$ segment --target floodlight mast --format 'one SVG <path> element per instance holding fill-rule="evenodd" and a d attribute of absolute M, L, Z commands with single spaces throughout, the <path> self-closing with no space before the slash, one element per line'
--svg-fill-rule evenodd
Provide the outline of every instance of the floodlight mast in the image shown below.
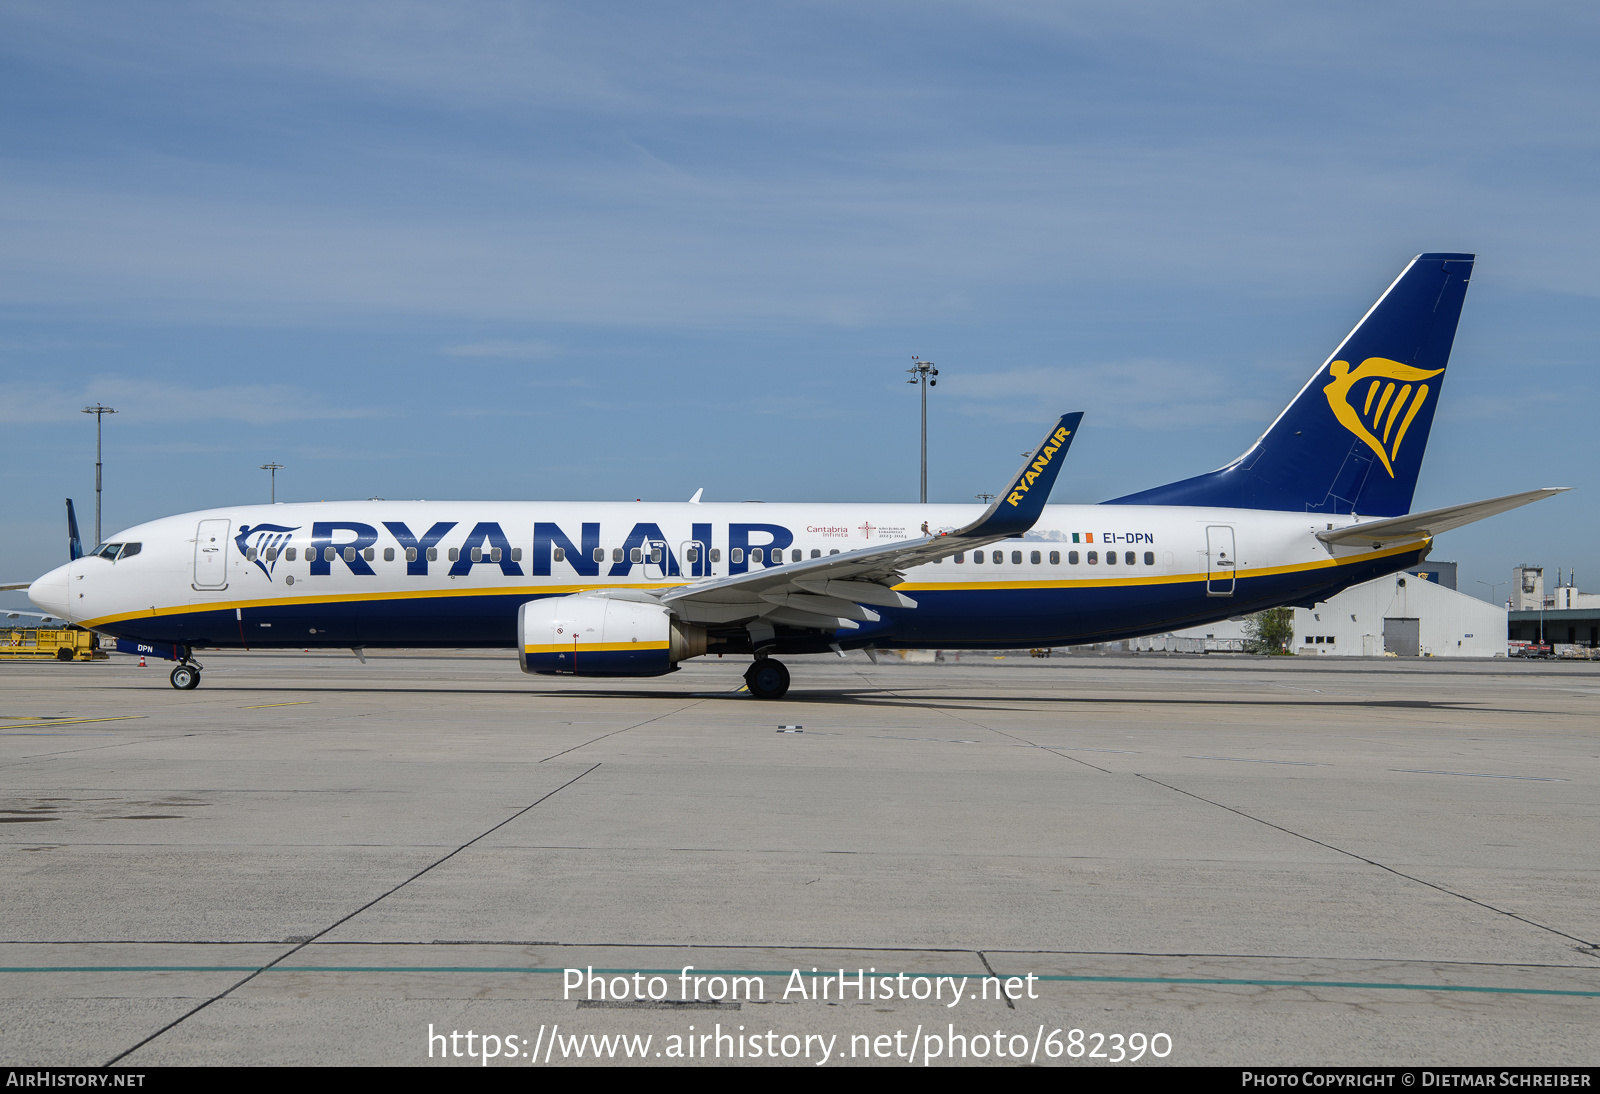
<path fill-rule="evenodd" d="M 97 403 L 93 406 L 83 408 L 82 413 L 96 415 L 96 447 L 95 480 L 96 501 L 95 506 L 95 544 L 97 549 L 101 542 L 102 476 L 102 445 L 101 424 L 103 415 L 117 413 L 115 409 Z"/>
<path fill-rule="evenodd" d="M 925 505 L 927 501 L 927 392 L 929 386 L 936 386 L 938 370 L 932 361 L 922 361 L 919 357 L 913 356 L 913 367 L 905 370 L 913 376 L 907 383 L 919 385 L 921 398 L 921 440 L 920 483 L 919 501 Z"/>
<path fill-rule="evenodd" d="M 275 462 L 271 462 L 267 464 L 260 465 L 260 469 L 269 470 L 271 479 L 270 490 L 270 499 L 271 503 L 275 504 L 275 471 L 281 469 L 285 466 Z"/>

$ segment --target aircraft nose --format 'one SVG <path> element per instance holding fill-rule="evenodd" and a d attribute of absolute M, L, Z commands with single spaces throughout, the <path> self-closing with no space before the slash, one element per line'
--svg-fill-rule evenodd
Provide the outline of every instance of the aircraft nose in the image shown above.
<path fill-rule="evenodd" d="M 71 564 L 69 563 L 46 573 L 31 584 L 28 590 L 29 600 L 36 606 L 54 616 L 71 620 L 69 583 Z"/>

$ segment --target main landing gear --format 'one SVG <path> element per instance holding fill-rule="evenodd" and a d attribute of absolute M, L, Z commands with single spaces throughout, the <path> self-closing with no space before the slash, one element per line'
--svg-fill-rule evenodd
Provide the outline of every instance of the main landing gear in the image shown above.
<path fill-rule="evenodd" d="M 174 668 L 170 675 L 170 681 L 173 688 L 180 690 L 193 690 L 199 686 L 201 675 L 201 666 L 197 662 L 185 661 Z"/>
<path fill-rule="evenodd" d="M 754 698 L 765 700 L 774 700 L 781 699 L 790 687 L 790 673 L 781 662 L 769 657 L 756 660 L 746 672 L 744 677 L 749 691 Z"/>

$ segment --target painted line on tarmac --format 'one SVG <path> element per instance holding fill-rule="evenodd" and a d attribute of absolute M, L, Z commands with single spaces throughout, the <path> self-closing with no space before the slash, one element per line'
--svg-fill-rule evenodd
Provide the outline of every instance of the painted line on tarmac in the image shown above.
<path fill-rule="evenodd" d="M 242 709 L 262 709 L 272 707 L 281 707 L 293 705 L 312 705 L 312 701 L 301 701 L 297 702 L 291 702 L 263 704 L 242 707 Z"/>
<path fill-rule="evenodd" d="M 1600 998 L 1600 990 L 1583 990 L 1387 982 L 1282 980 L 1276 979 L 1156 977 L 1096 975 L 1034 975 L 1039 982 L 1112 983 L 1165 985 L 1394 990 Z M 32 966 L 0 967 L 0 973 L 100 973 L 189 972 L 340 973 L 563 974 L 565 968 L 497 966 L 356 966 L 334 965 L 298 966 L 275 965 L 263 970 L 258 966 L 213 966 L 155 965 L 151 966 Z M 694 969 L 699 976 L 733 976 L 790 977 L 794 970 Z M 585 968 L 596 975 L 681 975 L 682 969 Z M 948 973 L 904 973 L 908 977 L 948 977 Z"/>
<path fill-rule="evenodd" d="M 1213 760 L 1233 762 L 1245 762 L 1302 766 L 1332 766 L 1325 763 L 1290 761 L 1281 761 L 1261 759 L 1200 756 L 1188 756 L 1187 758 L 1203 760 Z"/>
<path fill-rule="evenodd" d="M 0 726 L 0 731 L 19 729 L 49 727 L 77 724 L 105 722 L 119 720 L 141 719 L 147 717 L 142 715 L 127 715 L 92 718 L 58 719 L 12 724 Z"/>
<path fill-rule="evenodd" d="M 1568 780 L 1559 778 L 1506 775 L 1496 774 L 1458 772 L 1450 771 L 1423 769 L 1389 769 L 1392 771 L 1406 773 L 1421 773 L 1473 777 L 1508 779 L 1514 779 L 1528 781 L 1563 782 Z"/>

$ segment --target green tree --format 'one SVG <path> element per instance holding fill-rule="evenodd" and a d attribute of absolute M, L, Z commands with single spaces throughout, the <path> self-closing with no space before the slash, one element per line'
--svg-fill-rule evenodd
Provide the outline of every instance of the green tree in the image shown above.
<path fill-rule="evenodd" d="M 1284 654 L 1290 652 L 1294 636 L 1294 609 L 1287 607 L 1266 610 L 1254 615 L 1246 621 L 1244 630 L 1247 650 L 1252 653 L 1269 654 Z"/>

